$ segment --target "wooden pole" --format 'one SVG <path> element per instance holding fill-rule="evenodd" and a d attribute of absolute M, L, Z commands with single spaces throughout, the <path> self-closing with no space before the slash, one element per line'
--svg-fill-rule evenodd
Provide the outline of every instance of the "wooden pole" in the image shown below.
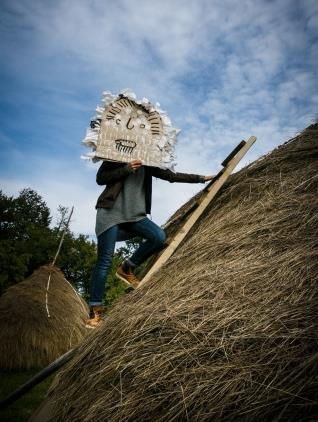
<path fill-rule="evenodd" d="M 74 206 L 73 206 L 71 210 L 70 214 L 63 230 L 63 231 L 59 244 L 57 251 L 53 260 L 51 264 L 50 264 L 53 269 L 54 266 L 62 246 L 67 228 L 68 228 L 72 214 L 73 214 Z M 46 290 L 46 298 L 45 302 L 47 314 L 48 318 L 50 318 L 49 308 L 48 303 L 48 293 L 50 285 L 51 277 L 51 271 L 48 278 L 48 280 Z M 73 289 L 74 290 L 73 286 L 71 286 Z"/>
<path fill-rule="evenodd" d="M 72 214 L 73 214 L 74 206 L 73 206 L 70 213 L 67 221 L 63 230 L 63 231 L 58 248 L 58 249 L 51 265 L 52 266 L 54 266 L 60 251 L 61 247 L 63 243 L 66 231 L 69 225 Z"/>
<path fill-rule="evenodd" d="M 251 136 L 241 148 L 226 164 L 224 170 L 220 176 L 211 186 L 207 194 L 195 211 L 191 215 L 184 225 L 171 242 L 138 285 L 138 288 L 145 284 L 167 261 L 175 251 L 179 245 L 199 218 L 220 189 L 238 163 L 244 156 L 256 140 L 256 136 Z"/>

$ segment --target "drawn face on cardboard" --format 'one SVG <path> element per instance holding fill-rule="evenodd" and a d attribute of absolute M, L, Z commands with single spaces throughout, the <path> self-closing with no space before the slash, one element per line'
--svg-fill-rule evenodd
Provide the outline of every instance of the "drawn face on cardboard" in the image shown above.
<path fill-rule="evenodd" d="M 99 150 L 103 149 L 103 155 L 114 156 L 114 159 L 125 161 L 129 161 L 128 158 L 135 158 L 137 155 L 140 159 L 146 153 L 152 154 L 151 149 L 156 140 L 160 139 L 163 134 L 163 126 L 161 117 L 158 112 L 149 112 L 141 106 L 135 103 L 131 100 L 127 98 L 119 98 L 106 108 L 101 123 L 101 131 L 99 143 Z M 104 152 L 107 147 L 108 153 Z M 121 153 L 119 158 L 117 153 Z M 113 148 L 113 154 L 110 152 Z"/>

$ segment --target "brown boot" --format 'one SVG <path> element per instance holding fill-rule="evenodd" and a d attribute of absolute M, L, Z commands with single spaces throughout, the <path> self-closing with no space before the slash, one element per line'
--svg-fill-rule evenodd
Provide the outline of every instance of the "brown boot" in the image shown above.
<path fill-rule="evenodd" d="M 86 320 L 86 328 L 89 328 L 94 329 L 99 327 L 102 325 L 103 319 L 102 317 L 105 312 L 105 307 L 101 305 L 98 305 L 94 306 L 94 304 L 91 308 L 90 317 L 90 319 Z"/>
<path fill-rule="evenodd" d="M 117 270 L 115 275 L 120 279 L 128 286 L 134 288 L 134 289 L 137 288 L 140 281 L 133 273 L 131 268 L 123 265 L 121 265 Z"/>

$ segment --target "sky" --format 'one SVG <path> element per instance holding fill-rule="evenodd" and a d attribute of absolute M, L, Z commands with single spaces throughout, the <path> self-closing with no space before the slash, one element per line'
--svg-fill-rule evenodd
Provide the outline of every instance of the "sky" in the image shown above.
<path fill-rule="evenodd" d="M 255 160 L 296 135 L 318 118 L 318 2 L 314 0 L 161 0 L 157 2 L 141 0 L 0 0 L 1 35 L 0 40 L 1 63 L 0 72 L 0 140 L 2 150 L 0 172 L 1 188 L 5 194 L 15 196 L 24 188 L 30 187 L 40 194 L 51 210 L 55 222 L 59 205 L 74 207 L 70 230 L 94 237 L 96 200 L 103 188 L 96 184 L 95 177 L 100 164 L 84 161 L 79 156 L 91 151 L 80 143 L 104 91 L 108 90 L 115 94 L 126 88 L 132 89 L 139 98 L 146 97 L 153 103 L 158 102 L 168 114 L 173 125 L 181 129 L 176 147 L 176 171 L 205 175 L 216 174 L 221 168 L 221 162 L 241 140 L 254 135 L 258 139 L 237 169 Z M 153 187 L 152 218 L 160 226 L 186 201 L 201 188 L 202 184 L 177 184 L 155 179 Z"/>

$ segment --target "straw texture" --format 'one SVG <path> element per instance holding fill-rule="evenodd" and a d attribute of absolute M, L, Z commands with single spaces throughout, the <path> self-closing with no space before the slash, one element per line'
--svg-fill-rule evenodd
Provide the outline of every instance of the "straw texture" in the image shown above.
<path fill-rule="evenodd" d="M 42 266 L 29 277 L 23 281 L 7 289 L 0 299 L 0 367 L 7 370 L 16 369 L 26 369 L 46 366 L 83 340 L 88 331 L 85 327 L 84 321 L 88 315 L 88 307 L 86 303 L 73 289 L 66 280 L 61 270 L 56 267 Z M 50 319 L 47 315 L 45 298 L 48 278 L 51 272 L 51 277 L 48 295 L 48 302 Z"/>
<path fill-rule="evenodd" d="M 121 299 L 108 314 L 102 327 L 82 343 L 78 355 L 57 376 L 48 397 L 55 406 L 51 416 L 53 421 L 208 421 L 215 420 L 300 421 L 315 420 L 318 413 L 318 331 L 317 322 L 318 292 L 317 215 L 318 125 L 314 124 L 298 136 L 235 174 L 214 200 L 172 257 L 148 284 Z"/>

